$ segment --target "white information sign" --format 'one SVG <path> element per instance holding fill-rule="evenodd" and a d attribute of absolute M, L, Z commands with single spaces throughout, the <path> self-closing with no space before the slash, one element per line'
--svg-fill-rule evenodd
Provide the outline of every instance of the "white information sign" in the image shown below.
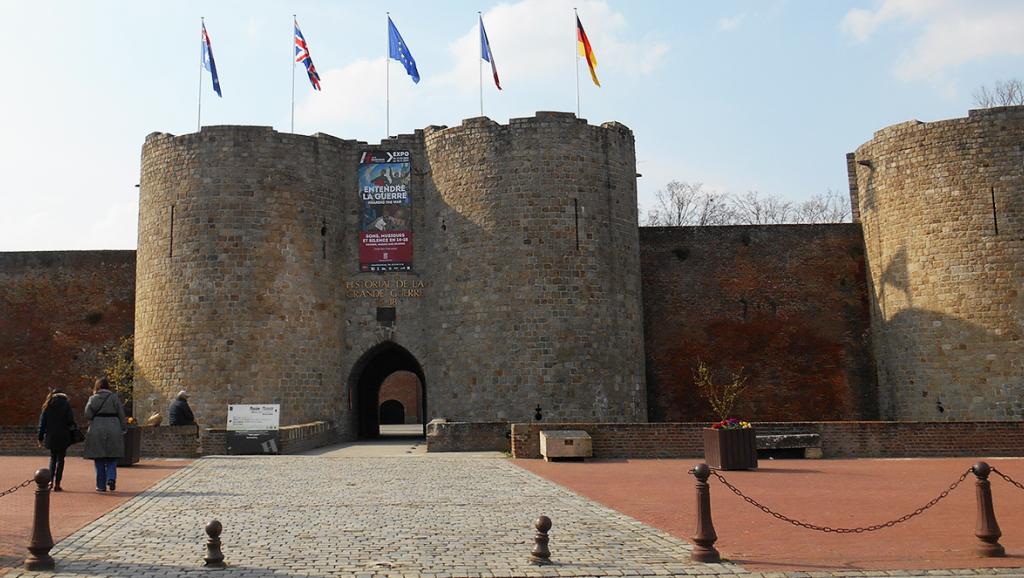
<path fill-rule="evenodd" d="M 227 431 L 275 431 L 279 429 L 280 406 L 278 404 L 244 405 L 228 405 Z"/>

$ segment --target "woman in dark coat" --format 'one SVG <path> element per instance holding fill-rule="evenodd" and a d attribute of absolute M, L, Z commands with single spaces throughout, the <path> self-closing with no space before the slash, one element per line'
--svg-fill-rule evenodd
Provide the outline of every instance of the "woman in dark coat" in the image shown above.
<path fill-rule="evenodd" d="M 85 408 L 85 416 L 91 423 L 85 440 L 84 457 L 94 460 L 96 475 L 96 492 L 114 491 L 116 486 L 116 462 L 124 456 L 124 435 L 127 430 L 127 423 L 123 406 L 117 394 L 111 390 L 107 378 L 96 379 L 94 391 Z"/>
<path fill-rule="evenodd" d="M 50 450 L 50 461 L 49 468 L 52 476 L 50 487 L 55 491 L 62 491 L 61 484 L 67 449 L 72 443 L 71 430 L 75 423 L 72 409 L 66 394 L 59 389 L 54 389 L 49 394 L 44 402 L 39 422 L 38 435 L 38 441 Z"/>

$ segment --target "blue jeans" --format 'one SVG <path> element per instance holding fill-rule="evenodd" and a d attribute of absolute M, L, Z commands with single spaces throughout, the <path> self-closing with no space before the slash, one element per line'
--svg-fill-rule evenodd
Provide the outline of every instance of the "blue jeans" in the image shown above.
<path fill-rule="evenodd" d="M 96 472 L 96 488 L 99 490 L 105 490 L 108 481 L 112 481 L 116 480 L 116 468 L 117 458 L 103 458 L 101 459 L 94 459 L 94 463 Z"/>

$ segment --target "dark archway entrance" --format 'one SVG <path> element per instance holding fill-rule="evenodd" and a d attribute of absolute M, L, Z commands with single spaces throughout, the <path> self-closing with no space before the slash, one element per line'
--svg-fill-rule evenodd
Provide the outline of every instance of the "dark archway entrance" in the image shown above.
<path fill-rule="evenodd" d="M 405 408 L 401 402 L 391 399 L 383 402 L 380 406 L 380 416 L 379 423 L 382 425 L 398 425 L 405 424 Z"/>
<path fill-rule="evenodd" d="M 415 374 L 419 381 L 421 389 L 420 401 L 424 421 L 427 414 L 426 384 L 423 371 L 419 363 L 410 352 L 396 343 L 388 341 L 378 344 L 365 353 L 353 368 L 349 385 L 355 390 L 359 438 L 378 438 L 381 433 L 380 428 L 383 409 L 379 404 L 380 387 L 386 378 L 395 372 L 406 371 Z M 425 423 L 421 422 L 421 427 L 418 431 L 420 436 L 425 435 Z"/>

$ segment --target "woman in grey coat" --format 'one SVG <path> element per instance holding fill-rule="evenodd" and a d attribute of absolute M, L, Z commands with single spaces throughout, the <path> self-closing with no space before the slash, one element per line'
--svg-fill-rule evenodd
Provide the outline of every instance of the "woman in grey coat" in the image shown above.
<path fill-rule="evenodd" d="M 127 430 L 127 423 L 123 406 L 117 394 L 111 390 L 107 378 L 101 378 L 96 380 L 93 394 L 88 401 L 85 410 L 85 417 L 91 422 L 87 433 L 84 450 L 84 457 L 94 460 L 96 475 L 96 492 L 114 491 L 116 486 L 116 461 L 124 456 L 124 435 Z"/>

